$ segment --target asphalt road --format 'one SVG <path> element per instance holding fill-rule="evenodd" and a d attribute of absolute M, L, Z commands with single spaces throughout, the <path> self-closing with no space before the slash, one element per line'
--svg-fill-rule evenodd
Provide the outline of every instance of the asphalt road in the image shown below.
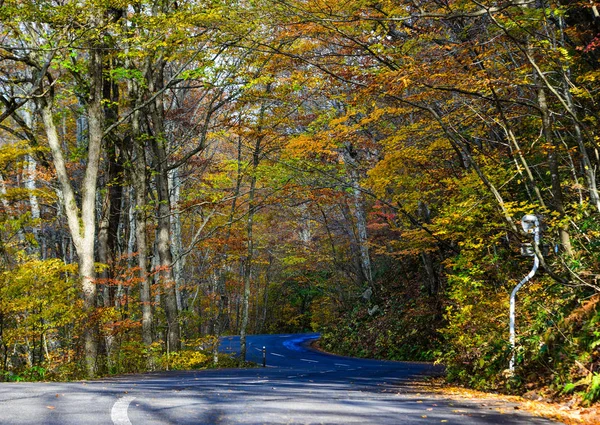
<path fill-rule="evenodd" d="M 266 335 L 249 337 L 248 358 L 262 364 L 262 346 L 267 348 L 267 368 L 154 373 L 124 376 L 108 379 L 67 383 L 0 383 L 0 424 L 106 424 L 110 425 L 199 424 L 372 424 L 382 425 L 417 424 L 480 425 L 503 424 L 550 424 L 554 422 L 528 416 L 517 410 L 499 411 L 492 406 L 470 401 L 460 402 L 418 392 L 410 383 L 426 374 L 435 373 L 436 369 L 429 364 L 364 360 L 334 356 L 312 350 L 306 345 L 318 335 Z M 221 349 L 226 352 L 238 352 L 239 339 L 232 337 L 223 339 Z"/>

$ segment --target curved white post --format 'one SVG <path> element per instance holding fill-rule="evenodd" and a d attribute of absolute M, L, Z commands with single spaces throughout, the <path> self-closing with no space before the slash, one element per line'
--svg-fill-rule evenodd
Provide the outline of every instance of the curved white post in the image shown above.
<path fill-rule="evenodd" d="M 532 269 L 530 272 L 513 290 L 510 297 L 510 337 L 509 337 L 511 348 L 511 359 L 509 363 L 509 371 L 514 374 L 515 356 L 516 358 L 515 345 L 515 300 L 517 291 L 534 276 L 539 266 L 540 262 L 536 252 L 534 250 L 534 264 Z M 534 248 L 539 247 L 539 241 L 540 237 L 539 232 L 539 221 L 536 216 L 534 223 Z"/>

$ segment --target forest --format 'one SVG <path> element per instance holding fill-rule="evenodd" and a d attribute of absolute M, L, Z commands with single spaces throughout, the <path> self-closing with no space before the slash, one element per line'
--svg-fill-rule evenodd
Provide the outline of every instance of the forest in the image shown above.
<path fill-rule="evenodd" d="M 600 197 L 597 172 L 600 165 L 600 2 L 587 0 L 0 0 L 0 381 L 74 379 L 153 370 L 213 367 L 238 361 L 217 355 L 218 337 L 240 334 L 244 360 L 247 334 L 317 331 L 322 349 L 346 355 L 402 360 L 436 361 L 446 366 L 448 380 L 476 388 L 518 392 L 541 388 L 553 394 L 574 395 L 590 405 L 600 399 Z M 540 270 L 517 292 L 514 348 L 509 339 L 509 299 L 514 287 L 530 272 L 535 258 Z M 540 243 L 520 227 L 524 214 L 534 214 L 540 222 Z"/>

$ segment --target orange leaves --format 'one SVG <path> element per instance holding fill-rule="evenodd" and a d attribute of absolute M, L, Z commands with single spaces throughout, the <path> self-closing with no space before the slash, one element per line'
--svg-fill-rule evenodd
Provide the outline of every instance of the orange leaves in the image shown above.
<path fill-rule="evenodd" d="M 286 155 L 290 155 L 292 157 L 305 159 L 314 158 L 319 158 L 332 159 L 337 157 L 336 147 L 332 140 L 326 138 L 324 134 L 320 137 L 307 135 L 301 135 L 288 142 Z"/>

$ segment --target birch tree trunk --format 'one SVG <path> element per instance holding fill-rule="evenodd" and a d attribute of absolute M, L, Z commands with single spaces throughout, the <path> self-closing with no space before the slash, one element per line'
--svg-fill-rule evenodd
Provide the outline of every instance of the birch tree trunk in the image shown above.
<path fill-rule="evenodd" d="M 88 107 L 89 135 L 87 161 L 82 189 L 82 206 L 78 207 L 73 187 L 67 170 L 61 145 L 53 115 L 52 99 L 42 100 L 40 109 L 46 134 L 51 151 L 54 165 L 64 199 L 64 206 L 69 229 L 78 257 L 80 281 L 83 293 L 84 309 L 87 316 L 83 331 L 83 337 L 85 349 L 85 364 L 88 377 L 94 377 L 97 371 L 97 357 L 98 345 L 96 328 L 92 318 L 96 305 L 96 298 L 97 292 L 95 278 L 94 260 L 95 224 L 95 201 L 101 148 L 103 132 L 103 113 L 101 105 L 102 97 L 101 86 L 102 68 L 99 49 L 91 53 L 92 85 L 92 93 Z"/>
<path fill-rule="evenodd" d="M 184 309 L 182 292 L 183 272 L 185 257 L 181 257 L 182 247 L 181 218 L 178 208 L 170 215 L 171 225 L 171 244 L 173 257 L 177 259 L 173 267 L 173 271 L 175 286 L 175 291 L 177 307 L 178 312 Z M 169 174 L 170 187 L 171 187 L 170 197 L 172 206 L 177 206 L 180 199 L 180 186 L 181 184 L 178 169 L 174 169 Z"/>

